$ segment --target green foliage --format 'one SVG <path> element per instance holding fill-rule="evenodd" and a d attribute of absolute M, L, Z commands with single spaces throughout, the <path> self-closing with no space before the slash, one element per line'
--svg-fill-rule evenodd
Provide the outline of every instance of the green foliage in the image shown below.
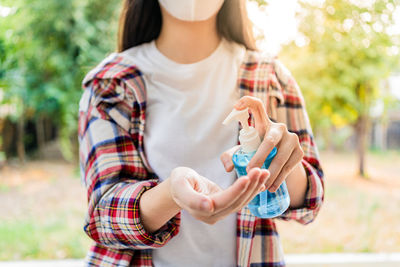
<path fill-rule="evenodd" d="M 120 1 L 81 0 L 61 1 L 54 0 L 40 1 L 13 0 L 15 1 L 3 1 L 1 5 L 12 7 L 15 11 L 7 17 L 0 17 L 0 32 L 0 86 L 4 91 L 4 102 L 13 103 L 17 108 L 18 112 L 14 115 L 14 119 L 23 116 L 33 119 L 42 114 L 52 118 L 54 123 L 59 127 L 59 134 L 65 155 L 70 159 L 72 155 L 70 142 L 71 138 L 76 138 L 78 102 L 81 94 L 81 82 L 85 73 L 109 53 L 115 50 L 117 22 Z"/>
<path fill-rule="evenodd" d="M 302 9 L 298 16 L 300 21 L 299 29 L 303 36 L 303 46 L 299 47 L 293 42 L 286 46 L 282 52 L 283 59 L 293 72 L 304 93 L 308 106 L 309 113 L 314 127 L 318 129 L 328 129 L 333 126 L 338 127 L 355 123 L 361 115 L 368 116 L 370 108 L 378 98 L 382 96 L 380 88 L 382 80 L 389 76 L 394 69 L 399 66 L 399 57 L 398 48 L 400 44 L 400 37 L 392 33 L 394 8 L 400 4 L 399 0 L 376 0 L 370 6 L 361 1 L 333 0 L 327 0 L 322 3 L 316 4 L 302 2 Z"/>

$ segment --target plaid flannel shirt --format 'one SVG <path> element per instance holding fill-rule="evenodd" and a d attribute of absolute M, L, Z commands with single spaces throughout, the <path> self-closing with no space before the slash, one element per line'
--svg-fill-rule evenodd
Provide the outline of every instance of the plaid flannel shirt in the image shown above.
<path fill-rule="evenodd" d="M 80 162 L 82 180 L 87 189 L 88 211 L 83 229 L 94 242 L 86 258 L 86 265 L 91 266 L 152 266 L 152 250 L 163 246 L 179 232 L 180 213 L 170 220 L 158 231 L 154 233 L 146 232 L 141 222 L 139 214 L 139 201 L 143 192 L 157 185 L 158 179 L 151 169 L 144 154 L 143 139 L 145 126 L 146 92 L 143 75 L 130 59 L 119 53 L 113 53 L 87 74 L 83 81 L 84 91 L 80 101 L 79 120 Z M 241 96 L 250 95 L 257 97 L 265 103 L 269 117 L 273 120 L 285 123 L 290 131 L 298 134 L 304 154 L 302 162 L 308 178 L 308 186 L 304 207 L 297 209 L 288 209 L 280 218 L 286 220 L 292 219 L 304 224 L 311 223 L 320 209 L 323 199 L 323 175 L 316 146 L 314 142 L 303 98 L 298 86 L 288 71 L 278 60 L 269 58 L 258 52 L 248 51 L 238 73 L 238 88 Z M 242 267 L 253 266 L 284 266 L 283 253 L 276 227 L 273 219 L 262 219 L 254 217 L 246 207 L 237 213 L 237 266 Z"/>

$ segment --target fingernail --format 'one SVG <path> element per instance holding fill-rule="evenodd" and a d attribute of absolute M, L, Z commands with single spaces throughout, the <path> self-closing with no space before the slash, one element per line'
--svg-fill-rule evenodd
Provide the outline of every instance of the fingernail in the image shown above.
<path fill-rule="evenodd" d="M 203 200 L 201 204 L 202 209 L 205 210 L 209 210 L 210 208 L 209 202 L 207 200 Z"/>
<path fill-rule="evenodd" d="M 230 167 L 231 163 L 231 160 L 229 159 L 224 159 L 223 164 L 224 162 L 224 166 L 229 167 Z"/>
<path fill-rule="evenodd" d="M 275 192 L 277 188 L 277 187 L 273 185 L 273 187 L 272 185 L 269 189 L 270 192 Z"/>
<path fill-rule="evenodd" d="M 262 185 L 260 188 L 260 192 L 262 192 L 266 189 L 265 186 L 266 185 Z"/>

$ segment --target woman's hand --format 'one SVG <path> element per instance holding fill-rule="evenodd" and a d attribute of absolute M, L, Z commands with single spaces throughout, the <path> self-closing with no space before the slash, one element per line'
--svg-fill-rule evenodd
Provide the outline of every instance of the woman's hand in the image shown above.
<path fill-rule="evenodd" d="M 192 169 L 184 167 L 178 167 L 171 172 L 170 181 L 170 190 L 172 198 L 180 208 L 186 210 L 195 218 L 209 224 L 213 224 L 230 214 L 238 211 L 247 204 L 259 193 L 265 189 L 264 185 L 269 175 L 269 171 L 257 168 L 253 168 L 247 175 L 239 178 L 228 188 L 224 190 L 214 183 L 206 178 L 200 175 Z"/>
<path fill-rule="evenodd" d="M 266 158 L 275 146 L 278 151 L 269 168 L 271 174 L 265 184 L 266 188 L 271 192 L 275 192 L 281 184 L 289 175 L 294 169 L 298 169 L 304 173 L 302 166 L 299 166 L 304 154 L 301 148 L 298 137 L 296 134 L 289 132 L 285 124 L 281 123 L 274 123 L 269 119 L 262 101 L 257 98 L 248 96 L 244 96 L 233 106 L 238 110 L 242 110 L 246 108 L 249 108 L 255 120 L 255 127 L 262 139 L 262 142 L 254 156 L 248 164 L 247 171 L 251 170 L 253 168 L 262 166 Z M 225 152 L 221 155 L 221 159 L 224 165 L 225 169 L 229 172 L 233 170 L 232 154 L 238 149 L 236 147 Z"/>

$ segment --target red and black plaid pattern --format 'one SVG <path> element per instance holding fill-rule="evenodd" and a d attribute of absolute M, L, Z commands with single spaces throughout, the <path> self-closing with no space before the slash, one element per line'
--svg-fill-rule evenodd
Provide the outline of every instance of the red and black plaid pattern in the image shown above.
<path fill-rule="evenodd" d="M 87 189 L 88 211 L 84 227 L 85 232 L 94 242 L 86 258 L 86 265 L 91 266 L 152 266 L 152 249 L 163 246 L 179 232 L 180 214 L 178 214 L 156 233 L 147 233 L 141 223 L 139 213 L 139 198 L 144 192 L 158 183 L 158 177 L 151 172 L 144 154 L 143 141 L 145 123 L 146 99 L 146 89 L 141 71 L 122 53 L 113 53 L 87 74 L 83 82 L 84 91 L 80 101 L 79 118 L 80 163 L 82 180 Z M 290 131 L 298 134 L 305 155 L 302 162 L 308 176 L 308 189 L 304 207 L 294 210 L 288 210 L 279 218 L 287 220 L 293 219 L 305 224 L 311 222 L 318 212 L 323 201 L 323 174 L 301 93 L 295 81 L 287 70 L 276 60 L 268 58 L 257 52 L 248 51 L 238 74 L 238 89 L 241 95 L 252 95 L 261 99 L 267 107 L 268 114 L 272 120 L 284 122 Z M 284 266 L 283 254 L 274 220 L 255 218 L 245 207 L 237 214 L 237 266 Z"/>

